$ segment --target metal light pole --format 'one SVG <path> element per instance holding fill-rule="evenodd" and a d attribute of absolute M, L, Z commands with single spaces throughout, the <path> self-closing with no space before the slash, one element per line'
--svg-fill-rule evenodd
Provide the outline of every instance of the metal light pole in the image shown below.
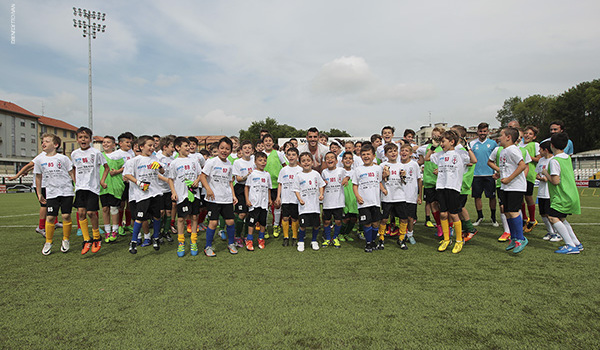
<path fill-rule="evenodd" d="M 92 23 L 92 20 L 105 21 L 106 14 L 104 13 L 73 7 L 73 14 L 76 18 L 77 16 L 85 18 L 82 20 L 73 19 L 74 28 L 75 27 L 83 28 L 83 36 L 88 38 L 89 63 L 88 76 L 88 102 L 89 116 L 88 127 L 93 130 L 92 94 L 92 62 L 91 45 L 92 39 L 96 39 L 96 33 L 105 32 L 106 25 L 102 24 Z"/>

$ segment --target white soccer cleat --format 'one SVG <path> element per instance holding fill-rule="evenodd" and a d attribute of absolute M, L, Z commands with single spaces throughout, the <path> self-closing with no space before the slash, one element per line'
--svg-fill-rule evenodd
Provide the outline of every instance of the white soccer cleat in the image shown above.
<path fill-rule="evenodd" d="M 62 240 L 60 251 L 64 253 L 68 252 L 70 248 L 70 241 L 68 240 Z"/>
<path fill-rule="evenodd" d="M 311 248 L 316 251 L 317 250 L 319 250 L 319 245 L 317 241 L 312 241 L 311 244 Z"/>
<path fill-rule="evenodd" d="M 43 255 L 47 255 L 51 254 L 52 243 L 45 243 L 43 247 L 42 252 Z"/>
<path fill-rule="evenodd" d="M 297 249 L 299 252 L 303 252 L 304 250 L 304 242 L 298 242 L 297 245 Z"/>

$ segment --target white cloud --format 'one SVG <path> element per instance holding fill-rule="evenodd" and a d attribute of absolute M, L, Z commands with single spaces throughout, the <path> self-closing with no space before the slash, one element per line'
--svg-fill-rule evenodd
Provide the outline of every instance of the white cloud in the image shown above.
<path fill-rule="evenodd" d="M 231 115 L 220 109 L 215 109 L 203 115 L 197 115 L 193 118 L 193 122 L 189 130 L 195 130 L 194 132 L 199 135 L 223 134 L 228 135 L 234 130 L 235 135 L 240 129 L 244 129 L 248 127 L 253 120 L 250 118 L 242 118 L 235 115 Z"/>
<path fill-rule="evenodd" d="M 161 87 L 168 87 L 180 81 L 180 77 L 177 75 L 169 75 L 159 74 L 155 81 L 154 80 L 154 85 Z"/>

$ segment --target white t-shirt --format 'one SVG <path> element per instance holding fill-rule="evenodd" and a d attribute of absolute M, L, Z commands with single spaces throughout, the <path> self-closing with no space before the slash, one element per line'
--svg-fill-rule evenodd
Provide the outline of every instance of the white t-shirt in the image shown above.
<path fill-rule="evenodd" d="M 320 167 L 324 160 L 325 156 L 329 151 L 328 147 L 319 143 L 317 143 L 317 150 L 315 154 L 312 154 L 312 152 L 310 152 L 308 143 L 301 145 L 298 148 L 299 154 L 302 154 L 303 152 L 307 152 L 311 153 L 313 157 L 313 162 L 315 162 L 314 167 Z"/>
<path fill-rule="evenodd" d="M 204 157 L 201 153 L 189 153 L 188 158 L 194 159 L 198 162 L 201 167 L 202 169 L 206 163 L 206 159 Z"/>
<path fill-rule="evenodd" d="M 64 155 L 60 154 L 56 154 L 50 157 L 43 153 L 34 158 L 34 174 L 42 174 L 42 183 L 46 189 L 46 199 L 50 199 L 62 196 L 74 196 L 72 180 L 68 172 L 73 169 L 73 165 L 70 159 Z"/>
<path fill-rule="evenodd" d="M 121 149 L 120 149 L 106 155 L 110 158 L 114 160 L 123 159 L 125 163 L 129 160 L 135 157 L 135 154 L 131 151 L 133 150 L 125 151 Z"/>
<path fill-rule="evenodd" d="M 549 199 L 550 197 L 547 181 L 539 181 L 537 198 L 545 199 Z M 544 169 L 547 169 L 550 160 L 549 158 L 541 157 L 536 166 L 536 173 L 541 175 Z"/>
<path fill-rule="evenodd" d="M 364 164 L 361 158 L 355 154 L 353 152 L 353 160 L 352 169 L 356 169 L 355 168 Z M 342 159 L 343 161 L 343 156 L 345 152 L 341 152 L 339 156 L 338 154 L 338 162 L 337 167 L 343 168 L 343 164 Z"/>
<path fill-rule="evenodd" d="M 320 193 L 319 189 L 325 186 L 325 184 L 319 173 L 313 169 L 308 174 L 302 171 L 295 175 L 296 179 L 294 183 L 294 192 L 298 192 L 305 203 L 304 205 L 298 204 L 299 214 L 320 213 L 319 199 Z"/>
<path fill-rule="evenodd" d="M 298 204 L 297 198 L 293 189 L 295 180 L 298 173 L 302 172 L 302 168 L 297 165 L 293 167 L 289 166 L 283 167 L 280 172 L 278 176 L 278 183 L 281 184 L 281 204 Z"/>
<path fill-rule="evenodd" d="M 401 162 L 401 169 L 406 172 L 406 183 L 401 185 L 405 197 L 405 201 L 408 203 L 416 204 L 419 197 L 419 189 L 418 180 L 422 178 L 422 173 L 418 164 L 414 159 L 405 164 Z"/>
<path fill-rule="evenodd" d="M 432 162 L 438 166 L 438 175 L 436 185 L 436 189 L 451 189 L 460 192 L 462 186 L 463 176 L 466 170 L 467 166 L 470 162 L 470 158 L 468 152 L 463 149 L 459 150 L 450 150 L 446 152 L 443 151 L 433 154 L 430 159 Z"/>
<path fill-rule="evenodd" d="M 517 169 L 518 165 L 523 158 L 521 150 L 516 145 L 511 145 L 500 152 L 499 164 L 498 165 L 500 169 L 500 179 L 505 178 L 510 176 Z M 527 188 L 525 172 L 523 171 L 508 184 L 501 184 L 501 189 L 505 191 L 513 191 L 526 192 Z"/>
<path fill-rule="evenodd" d="M 178 197 L 177 204 L 183 202 L 187 197 L 188 187 L 185 183 L 185 179 L 194 182 L 201 172 L 199 163 L 194 159 L 187 157 L 184 158 L 180 156 L 171 162 L 168 174 L 165 174 L 167 177 L 173 179 L 175 190 Z M 196 190 L 195 198 L 201 198 L 199 189 Z"/>
<path fill-rule="evenodd" d="M 106 160 L 99 150 L 92 147 L 87 148 L 89 149 L 83 150 L 79 148 L 73 151 L 71 155 L 72 162 L 75 169 L 76 181 L 75 185 L 76 191 L 81 190 L 87 190 L 98 195 L 100 191 L 100 167 L 107 163 Z"/>
<path fill-rule="evenodd" d="M 387 143 L 383 142 L 382 145 L 378 146 L 376 150 L 376 158 L 380 160 L 381 160 L 382 163 L 388 161 L 388 159 L 385 155 L 385 151 L 384 148 Z M 394 143 L 399 146 L 399 145 L 400 144 L 393 141 L 391 142 L 388 143 Z"/>
<path fill-rule="evenodd" d="M 322 177 L 325 183 L 324 195 L 323 204 L 323 209 L 328 209 L 343 208 L 345 205 L 345 201 L 344 190 L 342 184 L 343 179 L 346 177 L 346 171 L 342 168 L 335 168 L 334 170 L 324 169 L 322 172 Z"/>
<path fill-rule="evenodd" d="M 174 160 L 173 156 L 168 157 L 166 156 L 161 152 L 157 153 L 157 157 L 158 161 L 161 165 L 165 171 L 165 178 L 168 173 L 170 169 L 170 166 L 173 160 Z M 171 191 L 169 186 L 167 182 L 161 181 L 159 181 L 159 184 L 162 190 L 162 193 L 168 193 Z"/>
<path fill-rule="evenodd" d="M 243 177 L 252 172 L 255 166 L 255 162 L 251 159 L 247 161 L 242 158 L 239 158 L 234 161 L 233 165 L 233 169 L 232 171 L 234 176 L 238 176 Z M 240 181 L 234 180 L 238 183 L 240 184 L 244 184 L 247 182 L 245 181 Z"/>
<path fill-rule="evenodd" d="M 46 152 L 43 151 L 35 157 L 32 161 L 34 164 L 35 166 L 35 162 L 37 158 L 43 155 L 46 155 Z M 36 187 L 36 176 L 33 176 L 33 183 L 32 185 L 35 190 Z M 41 188 L 45 188 L 45 185 L 42 180 L 41 184 Z"/>
<path fill-rule="evenodd" d="M 138 202 L 163 194 L 160 185 L 161 180 L 158 179 L 159 169 L 151 169 L 151 164 L 158 160 L 155 155 L 147 156 L 139 155 L 125 163 L 125 166 L 123 176 L 128 175 L 132 175 L 136 180 L 150 183 L 148 190 L 144 191 L 135 183 L 130 183 L 130 193 L 134 196 L 129 198 L 137 202 Z"/>
<path fill-rule="evenodd" d="M 384 186 L 389 194 L 385 195 L 382 192 L 381 200 L 383 202 L 391 203 L 394 202 L 405 202 L 405 197 L 404 192 L 402 188 L 402 183 L 400 174 L 400 170 L 402 169 L 401 163 L 390 163 L 388 160 L 379 165 L 384 169 L 389 166 L 389 172 L 390 174 L 387 180 L 383 180 Z"/>
<path fill-rule="evenodd" d="M 551 175 L 560 176 L 561 174 L 561 169 L 560 165 L 556 159 L 553 158 L 557 158 L 568 159 L 569 155 L 565 153 L 561 153 L 559 154 L 554 156 L 550 159 L 548 164 L 549 174 Z"/>
<path fill-rule="evenodd" d="M 233 178 L 232 169 L 233 167 L 229 160 L 222 161 L 219 157 L 214 157 L 206 161 L 202 171 L 207 177 L 208 184 L 214 193 L 214 199 L 205 199 L 209 202 L 220 204 L 229 204 L 233 203 L 233 195 L 231 185 Z"/>
<path fill-rule="evenodd" d="M 380 194 L 380 184 L 382 180 L 382 167 L 373 163 L 370 167 L 364 165 L 357 167 L 351 177 L 353 184 L 358 186 L 358 194 L 363 198 L 363 204 L 358 203 L 358 209 L 374 206 L 380 207 L 381 203 Z"/>
<path fill-rule="evenodd" d="M 256 208 L 268 209 L 269 190 L 270 190 L 272 186 L 271 181 L 271 177 L 269 173 L 264 171 L 257 170 L 255 169 L 251 174 L 246 181 L 245 186 L 249 188 L 248 199 L 252 205 L 248 208 L 250 212 Z"/>

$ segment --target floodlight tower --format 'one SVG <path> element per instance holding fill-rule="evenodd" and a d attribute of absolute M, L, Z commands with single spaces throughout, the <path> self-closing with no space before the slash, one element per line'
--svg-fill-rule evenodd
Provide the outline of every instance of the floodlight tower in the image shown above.
<path fill-rule="evenodd" d="M 73 15 L 76 17 L 83 17 L 83 20 L 79 19 L 73 19 L 74 27 L 78 27 L 83 29 L 83 37 L 88 39 L 88 53 L 89 57 L 88 78 L 88 127 L 93 130 L 92 94 L 92 56 L 91 45 L 92 39 L 96 38 L 97 33 L 105 32 L 106 25 L 94 22 L 92 24 L 92 20 L 105 21 L 106 14 L 99 11 L 92 11 L 85 9 L 77 8 L 73 7 Z"/>

